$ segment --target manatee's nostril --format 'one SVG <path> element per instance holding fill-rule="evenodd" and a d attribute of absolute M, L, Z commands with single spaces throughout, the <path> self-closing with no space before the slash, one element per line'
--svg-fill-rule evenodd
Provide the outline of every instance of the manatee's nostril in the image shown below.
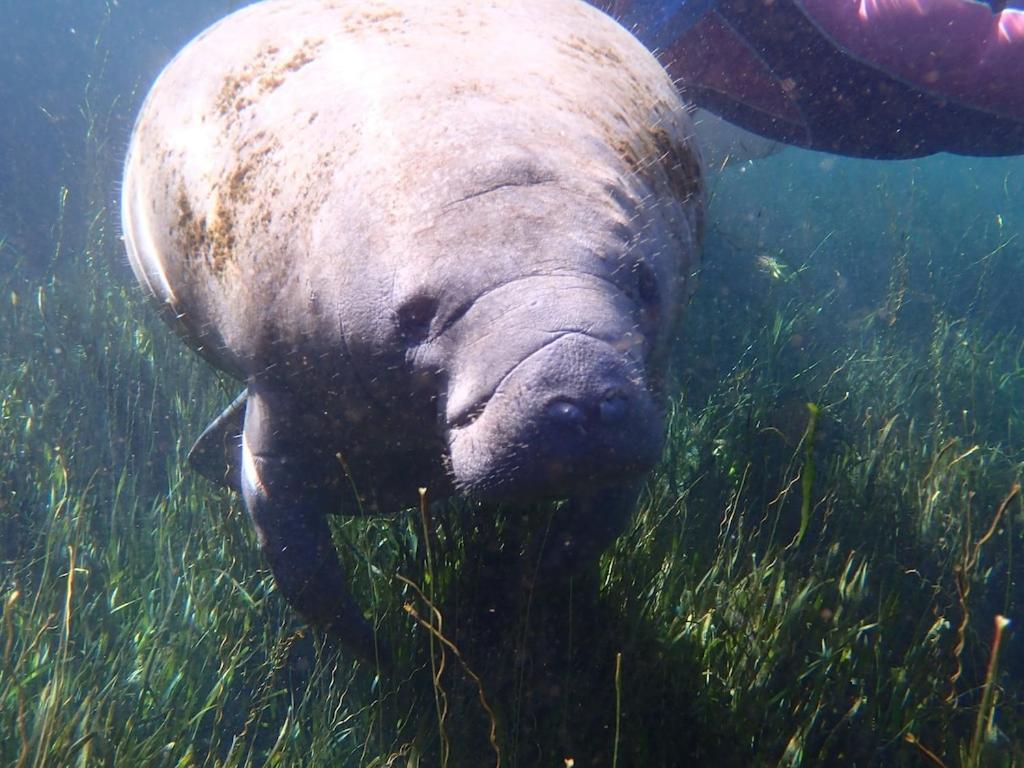
<path fill-rule="evenodd" d="M 582 408 L 570 401 L 562 399 L 556 399 L 549 403 L 546 410 L 549 417 L 552 421 L 569 426 L 582 426 L 586 420 L 586 416 Z"/>
<path fill-rule="evenodd" d="M 599 412 L 601 421 L 605 423 L 609 423 L 621 420 L 626 415 L 628 408 L 628 400 L 626 395 L 620 389 L 613 389 L 608 391 L 599 406 Z"/>

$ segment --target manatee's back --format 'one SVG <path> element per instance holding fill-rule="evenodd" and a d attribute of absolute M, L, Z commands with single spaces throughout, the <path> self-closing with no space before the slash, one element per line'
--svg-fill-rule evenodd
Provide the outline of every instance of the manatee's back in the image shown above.
<path fill-rule="evenodd" d="M 310 322 L 300 310 L 309 300 L 301 297 L 308 281 L 309 213 L 322 205 L 333 174 L 344 161 L 339 152 L 357 153 L 361 137 L 356 119 L 341 120 L 340 105 L 353 115 L 368 111 L 371 91 L 362 85 L 366 67 L 355 29 L 387 23 L 364 12 L 341 10 L 357 4 L 280 0 L 248 6 L 205 31 L 172 59 L 153 86 L 138 117 L 127 157 L 122 195 L 122 217 L 128 255 L 137 279 L 163 309 L 165 319 L 191 343 L 223 368 L 244 378 L 253 352 L 273 331 L 270 325 Z"/>
<path fill-rule="evenodd" d="M 428 227 L 458 189 L 468 154 L 471 168 L 484 163 L 488 135 L 515 132 L 517 142 L 558 149 L 592 142 L 618 155 L 600 160 L 616 174 L 662 173 L 653 183 L 677 194 L 694 194 L 700 169 L 692 155 L 674 179 L 645 159 L 666 151 L 647 126 L 663 121 L 671 143 L 684 148 L 685 120 L 670 82 L 643 48 L 611 20 L 578 0 L 504 0 L 489 4 L 439 0 L 332 2 L 328 0 L 274 0 L 244 8 L 200 35 L 170 63 L 151 90 L 137 122 L 127 158 L 123 191 L 123 224 L 130 261 L 138 279 L 187 341 L 223 369 L 243 378 L 277 346 L 300 350 L 310 338 L 336 350 L 344 349 L 345 295 L 355 271 L 370 273 L 385 292 L 400 259 L 415 258 L 415 233 Z M 580 162 L 567 148 L 567 161 Z"/>

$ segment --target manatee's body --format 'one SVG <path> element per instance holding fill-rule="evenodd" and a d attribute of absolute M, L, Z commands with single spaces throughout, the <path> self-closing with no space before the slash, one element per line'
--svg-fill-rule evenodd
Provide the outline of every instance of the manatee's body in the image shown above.
<path fill-rule="evenodd" d="M 202 34 L 176 57 L 155 83 L 137 122 L 126 164 L 122 212 L 128 252 L 137 277 L 189 343 L 215 364 L 247 383 L 240 486 L 280 589 L 308 620 L 328 625 L 365 656 L 371 646 L 367 629 L 345 588 L 323 515 L 361 509 L 388 511 L 415 503 L 420 485 L 436 500 L 456 491 L 487 499 L 572 498 L 558 532 L 568 549 L 602 547 L 617 525 L 590 516 L 619 517 L 636 478 L 658 458 L 662 436 L 660 361 L 697 256 L 703 202 L 700 162 L 690 141 L 691 124 L 668 77 L 640 44 L 610 19 L 578 0 L 501 0 L 485 3 L 446 0 L 271 0 L 239 11 Z"/>

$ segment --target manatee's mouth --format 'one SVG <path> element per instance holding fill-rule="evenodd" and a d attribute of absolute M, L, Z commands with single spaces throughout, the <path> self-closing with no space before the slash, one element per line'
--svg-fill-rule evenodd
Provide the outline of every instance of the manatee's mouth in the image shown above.
<path fill-rule="evenodd" d="M 651 468 L 661 455 L 663 413 L 646 385 L 640 364 L 605 339 L 576 331 L 564 331 L 542 343 L 506 371 L 486 394 L 463 405 L 449 419 L 448 439 L 453 484 L 463 493 L 486 499 L 523 501 L 565 497 L 584 489 L 620 483 Z"/>

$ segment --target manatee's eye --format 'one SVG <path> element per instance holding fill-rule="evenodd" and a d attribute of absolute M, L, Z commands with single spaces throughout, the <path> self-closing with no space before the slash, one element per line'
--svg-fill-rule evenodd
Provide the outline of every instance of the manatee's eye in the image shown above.
<path fill-rule="evenodd" d="M 431 324 L 438 308 L 438 302 L 435 297 L 424 295 L 418 295 L 407 300 L 400 306 L 397 312 L 397 331 L 404 342 L 411 344 L 423 342 L 429 335 Z"/>
<path fill-rule="evenodd" d="M 634 268 L 634 274 L 636 281 L 636 286 L 639 298 L 645 304 L 657 304 L 659 296 L 657 280 L 653 269 L 645 261 L 638 261 Z"/>

